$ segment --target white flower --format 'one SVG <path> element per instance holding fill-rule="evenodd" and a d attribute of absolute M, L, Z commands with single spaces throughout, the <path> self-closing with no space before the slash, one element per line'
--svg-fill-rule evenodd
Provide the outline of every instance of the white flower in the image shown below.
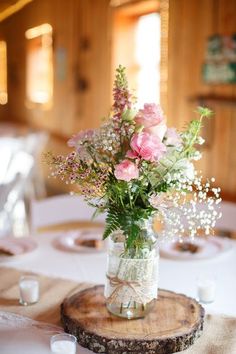
<path fill-rule="evenodd" d="M 193 159 L 196 161 L 200 160 L 202 158 L 202 154 L 198 151 L 197 150 L 194 154 Z"/>
<path fill-rule="evenodd" d="M 167 194 L 163 192 L 162 192 L 158 194 L 152 194 L 149 199 L 150 204 L 156 209 L 160 209 L 167 208 L 173 205 L 173 201 L 172 203 L 168 198 Z"/>
<path fill-rule="evenodd" d="M 201 137 L 198 137 L 197 143 L 200 145 L 204 144 L 205 141 L 206 140 Z"/>
<path fill-rule="evenodd" d="M 186 159 L 181 159 L 183 160 L 178 161 L 176 165 L 177 169 L 179 169 L 182 177 L 186 177 L 187 179 L 192 181 L 193 180 L 195 176 L 195 172 L 194 165 Z"/>

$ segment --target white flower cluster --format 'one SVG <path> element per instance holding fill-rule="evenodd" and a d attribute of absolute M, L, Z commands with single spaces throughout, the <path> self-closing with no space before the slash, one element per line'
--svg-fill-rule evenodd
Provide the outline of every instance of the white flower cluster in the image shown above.
<path fill-rule="evenodd" d="M 186 177 L 184 180 L 183 176 L 173 187 L 174 192 L 163 193 L 151 196 L 150 201 L 151 205 L 156 208 L 159 214 L 161 222 L 163 225 L 163 230 L 160 234 L 160 240 L 176 240 L 176 238 L 181 241 L 186 235 L 192 239 L 197 235 L 203 233 L 208 236 L 213 230 L 217 220 L 222 216 L 219 210 L 219 204 L 221 201 L 220 194 L 220 188 L 211 187 L 209 180 L 204 184 L 202 180 L 202 176 L 197 176 L 195 172 L 194 179 Z M 214 183 L 214 178 L 210 181 Z"/>
<path fill-rule="evenodd" d="M 94 140 L 94 146 L 99 156 L 102 150 L 103 154 L 109 153 L 108 154 L 114 155 L 118 152 L 120 148 L 120 144 L 119 137 L 114 130 L 114 127 L 111 121 L 101 126 L 102 127 L 98 130 Z"/>

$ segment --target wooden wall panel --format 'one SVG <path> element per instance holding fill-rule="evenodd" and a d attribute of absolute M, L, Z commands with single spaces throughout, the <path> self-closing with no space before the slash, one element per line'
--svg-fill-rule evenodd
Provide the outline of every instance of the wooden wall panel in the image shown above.
<path fill-rule="evenodd" d="M 217 33 L 226 35 L 236 33 L 236 0 L 194 0 L 190 1 L 186 0 L 170 0 L 169 26 L 169 68 L 168 91 L 168 117 L 170 125 L 177 125 L 180 129 L 187 122 L 194 117 L 194 109 L 201 103 L 209 106 L 214 112 L 214 117 L 212 121 L 204 123 L 208 127 L 204 129 L 203 133 L 208 141 L 203 151 L 203 159 L 197 164 L 202 171 L 204 176 L 214 176 L 218 185 L 220 185 L 227 198 L 236 200 L 236 152 L 234 146 L 236 139 L 236 85 L 208 85 L 203 82 L 201 78 L 201 66 L 205 58 L 206 43 L 208 36 Z M 225 103 L 224 101 L 208 100 L 207 99 L 201 102 L 197 99 L 198 95 L 209 96 L 221 96 L 231 98 L 231 102 Z"/>
<path fill-rule="evenodd" d="M 78 13 L 82 15 L 77 18 L 75 29 L 77 36 L 77 48 L 76 52 L 77 58 L 77 74 L 76 115 L 79 119 L 75 121 L 74 129 L 77 130 L 93 127 L 97 127 L 101 122 L 101 118 L 108 115 L 110 109 L 111 75 L 111 20 L 109 2 L 108 0 L 95 1 L 93 0 L 80 0 L 78 3 Z"/>
<path fill-rule="evenodd" d="M 8 58 L 8 85 L 9 101 L 7 105 L 0 107 L 0 121 L 15 121 L 27 124 L 31 127 L 49 131 L 52 135 L 46 150 L 52 150 L 56 153 L 65 153 L 68 149 L 65 144 L 68 137 L 80 130 L 100 126 L 101 118 L 107 115 L 110 109 L 111 75 L 111 63 L 110 13 L 109 0 L 35 0 L 17 13 L 0 23 L 0 39 L 7 40 Z M 48 110 L 35 109 L 28 109 L 25 103 L 26 97 L 25 83 L 26 71 L 26 47 L 25 30 L 42 24 L 49 23 L 53 26 L 54 54 L 54 95 L 52 108 Z M 59 181 L 46 178 L 49 173 L 48 167 L 42 164 L 50 193 L 68 191 L 67 186 Z M 66 54 L 65 79 L 58 74 L 58 56 L 61 49 Z"/>
<path fill-rule="evenodd" d="M 97 1 L 89 0 L 35 0 L 24 8 L 4 21 L 0 25 L 0 36 L 6 39 L 8 46 L 9 105 L 0 108 L 0 119 L 13 119 L 18 121 L 27 122 L 32 125 L 66 137 L 78 130 L 85 128 L 99 126 L 100 118 L 109 112 L 110 102 L 110 49 L 109 0 L 101 0 Z M 54 87 L 54 101 L 53 106 L 50 110 L 28 109 L 25 104 L 25 77 L 26 47 L 25 30 L 43 23 L 49 23 L 53 26 L 54 46 L 54 66 L 55 70 Z M 66 76 L 64 80 L 60 79 L 57 74 L 58 64 L 58 52 L 62 49 L 66 54 Z"/>

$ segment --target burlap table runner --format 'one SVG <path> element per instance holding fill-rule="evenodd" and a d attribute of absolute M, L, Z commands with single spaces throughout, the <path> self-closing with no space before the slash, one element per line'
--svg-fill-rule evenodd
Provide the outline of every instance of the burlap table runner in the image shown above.
<path fill-rule="evenodd" d="M 65 297 L 73 293 L 89 286 L 89 284 L 81 283 L 79 284 L 69 280 L 59 279 L 38 275 L 40 284 L 40 301 L 32 306 L 23 306 L 19 305 L 19 296 L 18 283 L 20 276 L 28 272 L 18 271 L 17 269 L 5 268 L 0 268 L 0 306 L 1 310 L 12 312 L 37 320 L 58 325 L 60 324 L 60 305 Z"/>
<path fill-rule="evenodd" d="M 59 325 L 60 323 L 60 304 L 65 297 L 90 285 L 88 284 L 78 284 L 75 282 L 67 280 L 51 278 L 43 276 L 39 276 L 41 293 L 39 303 L 33 306 L 25 307 L 19 305 L 18 302 L 19 295 L 18 290 L 18 283 L 19 277 L 24 273 L 17 270 L 9 268 L 0 268 L 0 306 L 1 310 L 12 312 L 26 316 L 36 320 Z M 205 322 L 203 335 L 198 339 L 194 345 L 187 350 L 182 352 L 184 354 L 236 354 L 236 318 L 232 318 L 218 315 L 207 315 Z"/>

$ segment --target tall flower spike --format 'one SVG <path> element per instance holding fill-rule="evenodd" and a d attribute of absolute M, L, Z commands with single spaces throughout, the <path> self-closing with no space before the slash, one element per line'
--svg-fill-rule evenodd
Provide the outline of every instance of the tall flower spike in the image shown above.
<path fill-rule="evenodd" d="M 116 70 L 116 78 L 114 83 L 115 87 L 115 88 L 126 89 L 128 88 L 128 81 L 125 72 L 125 67 L 124 67 L 120 65 L 119 66 Z"/>
<path fill-rule="evenodd" d="M 128 89 L 128 83 L 127 78 L 125 72 L 125 68 L 120 65 L 117 69 L 116 72 L 116 77 L 113 90 L 113 100 L 114 98 L 113 109 L 114 113 L 113 118 L 115 121 L 120 120 L 122 115 L 126 110 L 131 108 L 131 103 L 130 98 L 131 96 Z"/>

